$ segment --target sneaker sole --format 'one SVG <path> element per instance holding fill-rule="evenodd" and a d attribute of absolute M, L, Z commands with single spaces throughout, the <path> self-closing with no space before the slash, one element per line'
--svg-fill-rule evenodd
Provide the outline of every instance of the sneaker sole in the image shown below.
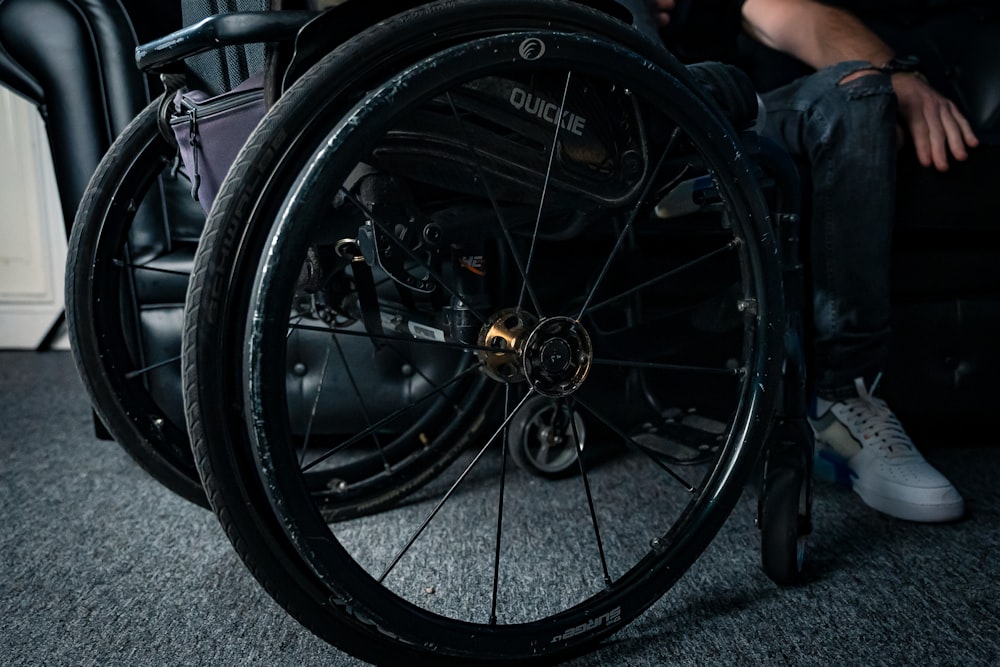
<path fill-rule="evenodd" d="M 964 500 L 946 504 L 922 505 L 901 502 L 897 499 L 883 496 L 856 483 L 856 475 L 852 472 L 844 459 L 830 450 L 820 450 L 815 453 L 814 462 L 814 478 L 830 482 L 851 489 L 858 494 L 866 505 L 886 515 L 905 520 L 923 523 L 938 523 L 954 521 L 963 518 L 965 511 Z"/>
<path fill-rule="evenodd" d="M 893 517 L 913 522 L 930 523 L 937 523 L 955 521 L 961 518 L 964 514 L 964 500 L 946 504 L 922 505 L 901 502 L 896 499 L 884 497 L 855 484 L 852 488 L 869 507 Z"/>

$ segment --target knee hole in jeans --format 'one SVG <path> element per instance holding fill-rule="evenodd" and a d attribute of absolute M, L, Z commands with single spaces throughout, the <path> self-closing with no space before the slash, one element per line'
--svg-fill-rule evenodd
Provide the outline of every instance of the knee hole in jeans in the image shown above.
<path fill-rule="evenodd" d="M 868 76 L 878 76 L 883 75 L 882 71 L 874 67 L 852 71 L 842 77 L 838 80 L 837 85 L 840 86 L 853 82 Z"/>

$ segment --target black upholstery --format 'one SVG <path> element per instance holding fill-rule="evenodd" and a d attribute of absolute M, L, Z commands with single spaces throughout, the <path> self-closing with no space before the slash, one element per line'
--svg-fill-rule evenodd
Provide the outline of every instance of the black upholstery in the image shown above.
<path fill-rule="evenodd" d="M 1000 25 L 1000 9 L 995 3 L 939 0 L 922 12 L 912 12 L 901 22 L 885 17 L 871 25 L 900 51 L 918 54 L 931 81 L 961 107 L 982 141 L 966 163 L 955 164 L 946 174 L 919 166 L 911 149 L 904 150 L 899 169 L 893 279 L 895 342 L 884 391 L 907 421 L 941 430 L 941 443 L 963 431 L 978 435 L 985 433 L 1000 397 L 996 376 L 1000 368 L 1000 245 L 1000 199 L 995 188 L 1000 181 Z"/>
<path fill-rule="evenodd" d="M 4 83 L 36 104 L 44 118 L 51 148 L 61 203 L 68 230 L 77 206 L 93 171 L 113 139 L 144 106 L 148 97 L 147 85 L 134 66 L 132 56 L 137 38 L 123 7 L 118 3 L 99 0 L 3 0 L 0 4 L 0 72 Z"/>
<path fill-rule="evenodd" d="M 92 174 L 114 139 L 150 101 L 150 88 L 158 95 L 157 80 L 145 77 L 135 67 L 134 54 L 138 41 L 179 26 L 180 8 L 170 9 L 167 2 L 156 12 L 143 3 L 139 21 L 134 24 L 125 5 L 117 0 L 0 0 L 0 82 L 34 103 L 45 121 L 67 233 Z M 164 206 L 145 206 L 138 213 L 130 243 L 133 255 L 138 261 L 155 256 L 157 264 L 173 268 L 189 266 L 204 217 L 181 186 L 163 193 Z M 134 341 L 141 341 L 142 360 L 149 365 L 176 356 L 180 343 L 180 325 L 186 282 L 168 274 L 147 271 L 135 273 L 133 286 L 136 297 Z M 174 421 L 182 420 L 179 373 L 175 363 L 149 374 L 146 379 L 152 393 Z M 167 210 L 169 223 L 163 219 Z"/>

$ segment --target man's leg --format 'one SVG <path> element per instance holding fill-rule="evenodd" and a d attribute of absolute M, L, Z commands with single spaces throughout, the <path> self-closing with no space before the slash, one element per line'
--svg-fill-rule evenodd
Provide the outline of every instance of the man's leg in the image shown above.
<path fill-rule="evenodd" d="M 889 79 L 878 72 L 842 83 L 844 77 L 865 68 L 863 63 L 844 63 L 809 76 L 763 96 L 767 122 L 765 132 L 783 144 L 800 163 L 808 163 L 812 188 L 808 231 L 811 290 L 813 297 L 813 358 L 811 383 L 817 393 L 828 399 L 853 397 L 855 377 L 863 377 L 869 385 L 885 364 L 889 334 L 889 266 L 894 200 L 896 154 L 896 104 Z"/>
<path fill-rule="evenodd" d="M 956 520 L 964 513 L 964 501 L 951 484 L 923 459 L 888 406 L 872 395 L 886 360 L 890 330 L 889 268 L 894 210 L 897 139 L 896 128 L 896 101 L 889 77 L 862 63 L 841 63 L 762 96 L 767 115 L 764 133 L 781 142 L 799 162 L 807 164 L 812 187 L 808 223 L 810 288 L 812 296 L 812 344 L 809 368 L 816 406 L 811 422 L 817 435 L 817 469 L 852 487 L 870 506 L 897 517 L 921 521 Z"/>

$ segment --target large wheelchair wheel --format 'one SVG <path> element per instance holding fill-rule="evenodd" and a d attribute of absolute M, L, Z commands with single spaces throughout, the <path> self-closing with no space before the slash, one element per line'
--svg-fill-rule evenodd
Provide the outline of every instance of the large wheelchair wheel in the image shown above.
<path fill-rule="evenodd" d="M 180 357 L 184 302 L 193 259 L 206 216 L 190 196 L 191 184 L 183 165 L 176 161 L 177 147 L 162 133 L 163 98 L 152 103 L 132 121 L 102 159 L 76 217 L 69 244 L 66 275 L 66 308 L 71 350 L 95 412 L 115 440 L 157 481 L 195 504 L 209 506 L 193 456 L 184 417 Z M 377 383 L 384 400 L 393 392 L 407 392 L 414 381 L 398 349 L 387 348 L 374 365 L 357 378 L 325 369 L 324 363 L 335 350 L 302 343 L 294 336 L 288 343 L 296 356 L 287 369 L 287 383 L 299 389 L 293 407 L 309 425 L 297 435 L 307 444 L 321 439 L 323 423 L 343 418 L 356 407 L 353 401 L 337 403 L 344 393 L 337 383 Z M 308 476 L 314 493 L 342 515 L 371 511 L 396 498 L 408 485 L 400 482 L 401 462 L 415 451 L 433 452 L 422 445 L 394 443 L 368 456 L 341 457 L 337 465 L 326 465 Z M 319 375 L 328 403 L 322 412 L 312 390 Z M 336 349 L 336 354 L 353 354 L 355 344 L 349 340 Z M 418 444 L 427 421 L 412 425 Z M 343 313 L 330 314 L 343 325 Z M 394 464 L 395 477 L 384 474 Z"/>
<path fill-rule="evenodd" d="M 71 351 L 95 411 L 114 439 L 146 470 L 163 485 L 197 504 L 208 506 L 191 453 L 184 420 L 180 383 L 180 337 L 182 309 L 191 262 L 205 216 L 186 193 L 191 189 L 183 169 L 171 175 L 176 147 L 166 140 L 157 127 L 161 98 L 142 111 L 115 141 L 99 164 L 77 213 L 69 241 L 66 274 L 66 312 Z M 171 220 L 177 234 L 169 233 L 167 219 Z"/>
<path fill-rule="evenodd" d="M 196 259 L 187 301 L 183 355 L 186 415 L 198 466 L 217 511 L 262 502 L 260 489 L 248 484 L 248 440 L 243 419 L 242 332 L 246 310 L 244 259 L 253 243 L 261 244 L 279 199 L 292 186 L 302 159 L 322 136 L 374 85 L 441 47 L 473 36 L 557 25 L 570 31 L 610 33 L 640 49 L 662 53 L 662 47 L 645 40 L 630 26 L 574 3 L 527 0 L 475 0 L 460 3 L 448 2 L 430 3 L 374 26 L 336 49 L 298 80 L 289 102 L 282 97 L 251 137 L 220 192 L 214 214 L 208 219 Z M 392 484 L 355 489 L 350 480 L 338 479 L 316 488 L 320 495 L 326 494 L 325 517 L 339 520 L 392 504 L 424 483 L 461 451 L 461 443 L 451 442 L 446 453 L 438 450 L 423 458 L 422 468 L 411 467 L 405 482 L 397 473 Z M 314 381 L 299 386 L 299 395 L 335 395 L 315 379 L 330 360 L 326 345 L 302 347 L 317 352 L 310 361 L 289 362 L 290 369 L 313 373 Z M 231 535 L 236 536 L 246 513 L 237 512 L 229 517 Z M 316 268 L 320 253 L 315 251 L 301 264 L 304 275 Z M 325 307 L 311 316 L 345 321 L 343 315 Z M 238 540 L 242 548 L 268 550 L 266 542 Z M 396 373 L 411 373 L 413 366 L 396 359 Z M 299 303 L 315 301 L 305 283 Z M 350 285 L 339 279 L 341 301 L 349 295 Z M 262 527 L 251 521 L 246 530 L 253 535 Z M 341 261 L 337 270 L 343 279 L 345 262 Z M 669 65 L 680 72 L 683 68 L 671 59 Z M 344 352 L 335 348 L 334 364 Z M 384 350 L 380 354 L 384 358 L 397 353 Z M 293 349 L 301 336 L 290 337 Z M 310 420 L 300 412 L 300 424 Z M 336 255 L 343 261 L 344 247 Z"/>
<path fill-rule="evenodd" d="M 522 664 L 549 662 L 582 652 L 635 617 L 666 592 L 710 542 L 741 493 L 768 431 L 780 362 L 781 297 L 776 254 L 756 181 L 731 128 L 675 61 L 606 16 L 558 2 L 446 3 L 395 19 L 328 56 L 285 93 L 248 143 L 224 185 L 197 257 L 189 298 L 184 344 L 185 398 L 197 459 L 217 513 L 242 557 L 272 595 L 314 632 L 354 655 L 379 664 Z M 315 492 L 306 475 L 341 459 L 419 443 L 433 452 L 420 465 L 441 478 L 441 491 L 379 515 L 343 522 Z M 518 473 L 505 462 L 504 431 L 535 395 L 563 401 L 587 422 L 587 450 L 604 449 L 598 466 L 579 456 L 576 477 L 547 483 L 543 499 L 504 494 Z M 323 366 L 346 378 L 362 378 L 386 358 L 416 379 L 405 395 L 383 396 L 376 384 L 348 380 L 335 391 L 352 412 L 320 425 L 289 410 L 290 341 L 327 350 Z M 644 427 L 682 404 L 721 423 L 709 456 L 682 442 L 644 437 Z M 574 524 L 580 539 L 542 552 L 531 545 L 545 520 Z M 348 110 L 342 97 L 357 86 L 360 47 L 375 51 L 364 97 Z M 629 502 L 609 502 L 605 476 L 626 469 L 635 487 Z M 461 536 L 438 531 L 442 518 L 457 507 L 474 508 Z M 379 46 L 403 33 L 420 46 L 395 59 Z M 474 19 L 502 7 L 506 28 L 481 29 Z M 446 574 L 431 570 L 457 548 L 464 554 Z M 319 383 L 315 415 L 332 410 Z M 531 550 L 537 560 L 529 572 L 519 566 L 519 555 Z M 322 433 L 322 444 L 305 446 L 305 432 Z"/>

